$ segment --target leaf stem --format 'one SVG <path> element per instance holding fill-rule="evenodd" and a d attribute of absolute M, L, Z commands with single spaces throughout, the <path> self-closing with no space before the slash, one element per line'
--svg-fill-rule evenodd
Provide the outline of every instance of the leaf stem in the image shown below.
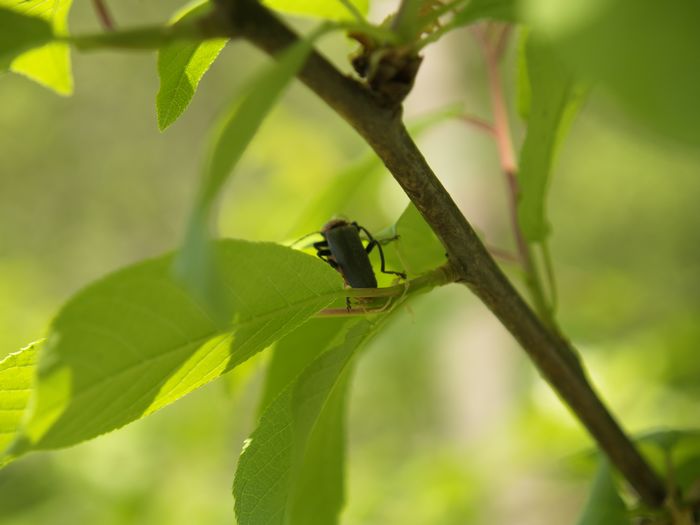
<path fill-rule="evenodd" d="M 106 4 L 105 0 L 93 0 L 93 6 L 100 22 L 103 28 L 107 31 L 111 31 L 115 30 L 115 25 L 114 21 Z"/>
<path fill-rule="evenodd" d="M 493 124 L 482 118 L 471 115 L 461 115 L 457 118 L 468 125 L 469 124 L 482 130 L 494 137 L 496 136 L 496 132 Z"/>
<path fill-rule="evenodd" d="M 349 12 L 355 19 L 359 23 L 363 25 L 367 24 L 366 20 L 362 14 L 352 2 L 348 0 L 338 0 Z"/>
<path fill-rule="evenodd" d="M 67 43 L 82 51 L 88 51 L 106 49 L 145 50 L 154 50 L 174 41 L 183 40 L 201 41 L 228 36 L 216 18 L 210 14 L 201 18 L 185 21 L 171 25 L 156 25 L 97 33 L 70 35 L 59 35 L 55 37 L 58 41 Z"/>

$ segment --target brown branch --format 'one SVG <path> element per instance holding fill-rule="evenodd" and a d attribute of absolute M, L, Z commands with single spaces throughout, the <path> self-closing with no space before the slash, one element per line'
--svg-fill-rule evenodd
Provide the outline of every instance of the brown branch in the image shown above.
<path fill-rule="evenodd" d="M 401 122 L 401 107 L 387 107 L 360 83 L 343 75 L 320 54 L 313 52 L 298 77 L 353 127 L 376 152 L 443 243 L 458 281 L 468 286 L 489 308 L 522 346 L 545 378 L 579 419 L 646 504 L 658 508 L 666 497 L 664 484 L 643 458 L 591 387 L 569 342 L 541 322 L 492 259 L 472 228 L 429 166 Z M 254 0 L 217 0 L 219 15 L 224 17 L 231 35 L 243 37 L 269 54 L 276 54 L 297 40 L 297 36 L 269 11 Z"/>

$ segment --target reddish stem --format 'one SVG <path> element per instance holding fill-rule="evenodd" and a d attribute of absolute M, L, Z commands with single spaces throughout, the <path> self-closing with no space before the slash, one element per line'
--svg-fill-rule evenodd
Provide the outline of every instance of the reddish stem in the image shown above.
<path fill-rule="evenodd" d="M 507 109 L 504 96 L 499 68 L 499 61 L 505 48 L 509 34 L 508 30 L 504 29 L 495 41 L 491 42 L 487 37 L 483 28 L 476 27 L 473 31 L 484 57 L 494 120 L 493 127 L 499 154 L 500 164 L 505 177 L 508 190 L 510 222 L 520 259 L 526 275 L 526 279 L 536 308 L 545 321 L 552 325 L 551 311 L 545 298 L 543 289 L 528 245 L 519 224 L 517 214 L 517 207 L 520 189 L 517 177 L 517 161 L 512 142 Z"/>
<path fill-rule="evenodd" d="M 469 115 L 462 115 L 458 117 L 461 121 L 474 126 L 494 136 L 495 138 L 495 130 L 493 125 L 489 122 L 484 119 L 475 116 Z"/>
<path fill-rule="evenodd" d="M 105 30 L 109 31 L 113 31 L 115 28 L 115 24 L 113 19 L 110 13 L 104 0 L 93 0 L 93 6 L 101 25 Z"/>

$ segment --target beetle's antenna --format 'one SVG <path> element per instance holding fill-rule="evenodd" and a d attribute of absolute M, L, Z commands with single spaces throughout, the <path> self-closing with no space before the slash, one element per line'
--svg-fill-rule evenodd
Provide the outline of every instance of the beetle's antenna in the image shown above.
<path fill-rule="evenodd" d="M 289 247 L 293 248 L 299 243 L 303 240 L 314 235 L 322 235 L 321 231 L 316 231 L 306 234 L 299 238 L 295 241 L 288 245 Z"/>

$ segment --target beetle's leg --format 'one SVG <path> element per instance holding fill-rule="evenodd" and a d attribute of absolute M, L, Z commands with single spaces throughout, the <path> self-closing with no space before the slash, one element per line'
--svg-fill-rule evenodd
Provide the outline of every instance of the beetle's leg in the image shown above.
<path fill-rule="evenodd" d="M 385 265 L 385 259 L 382 247 L 380 243 L 363 227 L 353 223 L 360 231 L 364 232 L 370 241 L 366 248 L 366 253 L 369 254 L 376 245 L 379 253 L 381 265 L 381 272 L 387 274 L 391 274 L 396 275 L 404 279 L 408 278 L 405 273 L 396 271 L 386 270 Z"/>
<path fill-rule="evenodd" d="M 383 250 L 380 244 L 375 241 L 376 245 L 379 253 L 381 265 L 381 272 L 387 274 L 391 274 L 396 275 L 402 278 L 402 279 L 406 279 L 407 277 L 406 273 L 388 270 L 386 270 L 385 265 L 385 260 Z"/>
<path fill-rule="evenodd" d="M 328 264 L 334 269 L 338 269 L 339 267 L 338 263 L 332 257 L 330 250 L 317 250 L 317 256 L 322 260 Z"/>
<path fill-rule="evenodd" d="M 354 225 L 359 231 L 364 233 L 367 237 L 370 242 L 374 242 L 376 244 L 385 245 L 400 238 L 400 234 L 395 234 L 390 237 L 377 240 L 373 237 L 367 229 L 353 221 L 352 225 Z"/>
<path fill-rule="evenodd" d="M 379 240 L 378 243 L 382 245 L 385 245 L 391 242 L 398 240 L 400 237 L 400 235 L 399 234 L 395 234 L 394 236 Z"/>
<path fill-rule="evenodd" d="M 365 249 L 368 255 L 374 248 L 376 246 L 379 253 L 379 260 L 381 263 L 381 272 L 386 274 L 397 275 L 403 279 L 406 279 L 406 274 L 402 272 L 395 272 L 391 270 L 386 270 L 386 263 L 384 260 L 384 251 L 381 244 L 368 233 L 367 235 L 372 239 L 369 243 Z"/>
<path fill-rule="evenodd" d="M 349 313 L 352 309 L 351 300 L 350 302 L 350 297 L 346 297 L 345 301 L 346 303 L 346 308 Z"/>
<path fill-rule="evenodd" d="M 313 243 L 313 246 L 316 251 L 316 255 L 322 260 L 328 264 L 335 269 L 338 269 L 338 265 L 336 261 L 332 258 L 332 253 L 328 246 L 328 242 L 324 240 Z"/>
<path fill-rule="evenodd" d="M 369 242 L 365 248 L 366 253 L 369 254 L 371 253 L 375 246 L 379 246 L 379 244 L 377 241 L 373 240 Z"/>
<path fill-rule="evenodd" d="M 361 226 L 355 222 L 351 224 L 353 224 L 359 231 L 364 233 L 368 237 L 369 243 L 365 249 L 367 254 L 369 254 L 375 246 L 379 246 L 379 244 L 370 233 L 367 229 Z"/>

